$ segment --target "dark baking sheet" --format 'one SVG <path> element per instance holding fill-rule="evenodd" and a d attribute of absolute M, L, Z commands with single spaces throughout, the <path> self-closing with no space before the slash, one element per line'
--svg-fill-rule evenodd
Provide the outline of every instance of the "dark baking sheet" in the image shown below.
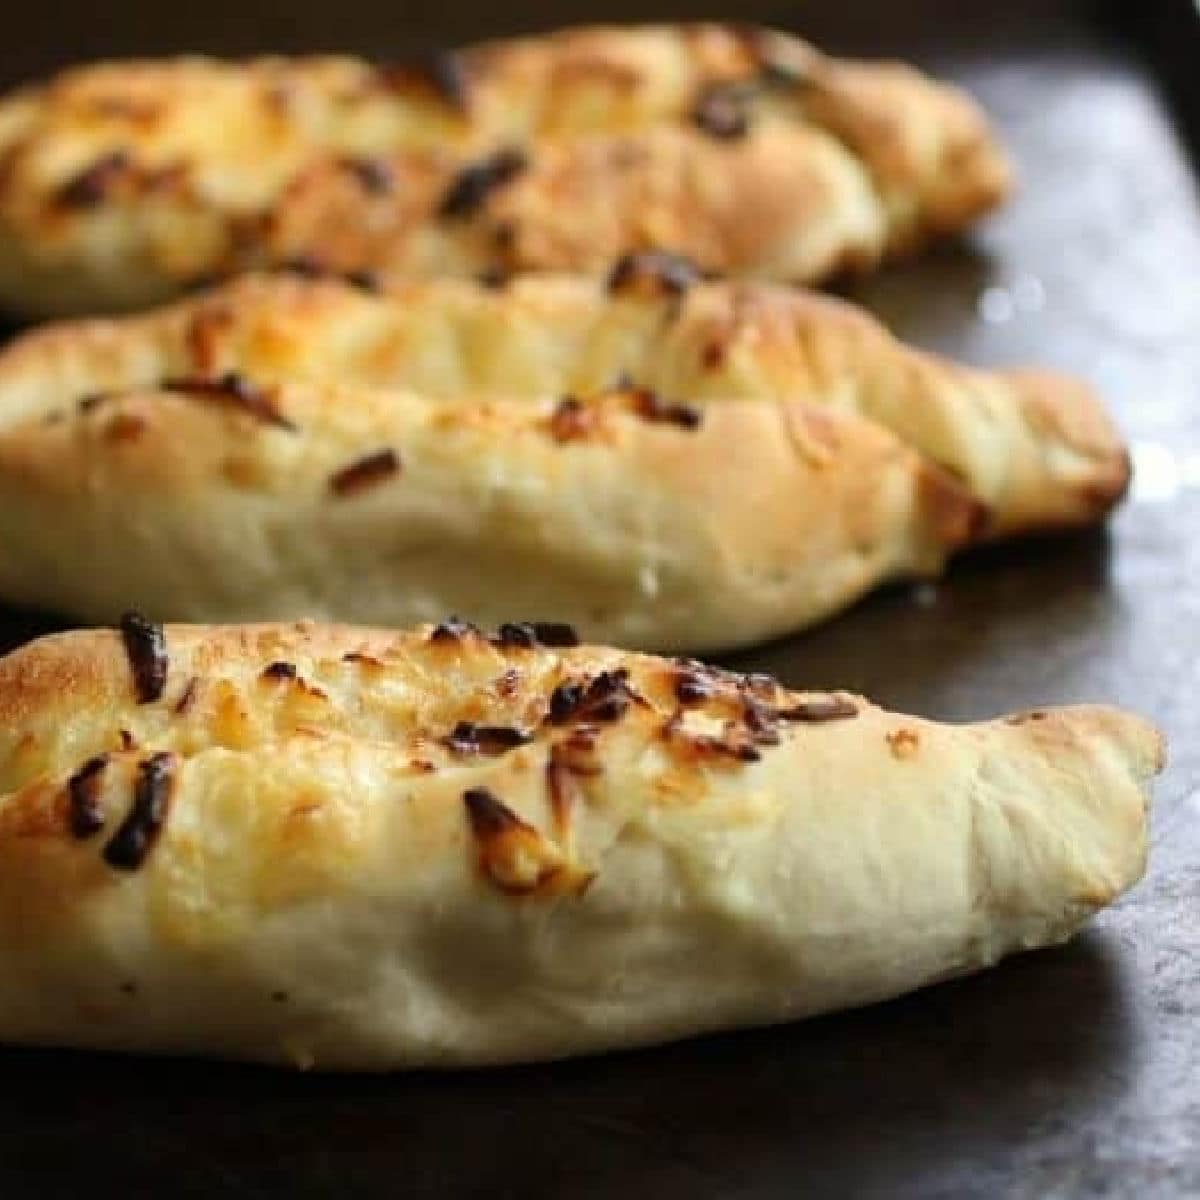
<path fill-rule="evenodd" d="M 1105 26 L 1079 5 L 860 4 L 840 5 L 752 14 L 823 35 L 834 45 L 908 55 L 965 82 L 986 101 L 1019 159 L 1024 183 L 1019 199 L 974 239 L 854 288 L 906 338 L 985 364 L 1032 360 L 1090 375 L 1110 399 L 1136 448 L 1140 482 L 1108 533 L 990 551 L 962 561 L 940 586 L 892 589 L 814 633 L 738 657 L 737 665 L 772 670 L 791 683 L 859 688 L 884 703 L 943 718 L 970 718 L 1045 702 L 1110 699 L 1151 715 L 1172 735 L 1172 763 L 1158 790 L 1151 876 L 1068 948 L 1017 958 L 984 975 L 849 1015 L 586 1061 L 452 1076 L 306 1077 L 235 1066 L 25 1051 L 0 1052 L 0 1197 L 100 1194 L 195 1196 L 557 1196 L 758 1197 L 1200 1196 L 1200 746 L 1200 631 L 1200 216 L 1192 173 L 1138 35 L 1153 33 L 1159 5 L 1127 5 L 1125 28 Z M 379 4 L 331 16 L 328 6 L 298 4 L 287 26 L 269 24 L 267 9 L 217 3 L 240 21 L 212 23 L 213 5 L 152 21 L 112 23 L 107 5 L 78 9 L 92 36 L 63 52 L 52 23 L 30 15 L 30 34 L 0 49 L 0 73 L 10 78 L 64 57 L 175 46 L 319 45 L 331 20 L 335 43 L 378 51 L 401 44 Z M 518 6 L 472 25 L 472 32 L 593 15 L 580 7 L 548 13 Z M 417 6 L 407 36 L 463 37 L 439 14 Z M 51 624 L 42 618 L 0 613 L 0 637 L 10 645 Z M 1189 26 L 1177 5 L 1167 49 L 1183 50 Z"/>

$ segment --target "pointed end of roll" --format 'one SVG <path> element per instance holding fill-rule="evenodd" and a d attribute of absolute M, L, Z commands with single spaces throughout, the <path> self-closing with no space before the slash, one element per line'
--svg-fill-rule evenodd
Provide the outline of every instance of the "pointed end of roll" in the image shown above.
<path fill-rule="evenodd" d="M 1084 917 L 1108 905 L 1138 882 L 1145 872 L 1149 849 L 1150 784 L 1166 763 L 1165 739 L 1153 725 L 1136 715 L 1108 706 L 1081 705 L 1058 709 L 1034 710 L 1004 718 L 1005 725 L 1014 726 L 1042 764 L 1040 771 L 1046 802 L 1054 805 L 1060 857 L 1072 902 L 1080 907 Z"/>
<path fill-rule="evenodd" d="M 1090 386 L 1078 379 L 1043 370 L 1015 370 L 1004 374 L 1013 389 L 1024 418 L 1038 440 L 1041 460 L 1037 479 L 1029 479 L 1020 504 L 1016 504 L 993 533 L 1050 531 L 1096 524 L 1126 496 L 1132 473 L 1129 451 L 1099 397 Z"/>

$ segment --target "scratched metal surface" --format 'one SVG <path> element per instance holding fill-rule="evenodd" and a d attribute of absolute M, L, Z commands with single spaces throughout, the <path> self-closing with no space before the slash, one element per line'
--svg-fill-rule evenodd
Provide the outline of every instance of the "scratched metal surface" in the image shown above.
<path fill-rule="evenodd" d="M 960 563 L 941 586 L 884 592 L 825 628 L 738 658 L 794 683 L 859 688 L 885 703 L 950 720 L 1039 703 L 1095 699 L 1119 702 L 1152 716 L 1172 735 L 1172 763 L 1158 790 L 1152 868 L 1148 880 L 1067 949 L 1018 958 L 985 975 L 850 1015 L 576 1063 L 452 1076 L 314 1078 L 222 1065 L 24 1051 L 0 1051 L 0 1196 L 169 1193 L 173 1196 L 553 1196 L 764 1197 L 1200 1196 L 1200 548 L 1200 216 L 1193 177 L 1147 69 L 1122 42 L 1100 39 L 1087 25 L 1042 21 L 1046 6 L 1026 6 L 1041 15 L 998 28 L 973 19 L 937 41 L 902 21 L 845 28 L 843 41 L 913 56 L 968 83 L 989 105 L 1020 162 L 1025 185 L 1017 201 L 973 240 L 854 289 L 904 337 L 981 363 L 1040 362 L 1089 375 L 1110 399 L 1136 449 L 1140 481 L 1109 533 L 987 552 Z M 45 618 L 0 613 L 0 637 L 9 645 L 51 625 Z"/>

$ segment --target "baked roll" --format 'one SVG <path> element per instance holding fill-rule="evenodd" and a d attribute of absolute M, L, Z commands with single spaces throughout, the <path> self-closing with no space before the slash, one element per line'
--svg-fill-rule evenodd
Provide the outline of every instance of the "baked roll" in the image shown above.
<path fill-rule="evenodd" d="M 622 262 L 607 285 L 580 278 L 524 278 L 498 291 L 464 280 L 401 285 L 379 296 L 337 281 L 253 277 L 149 315 L 60 325 L 26 334 L 0 355 L 0 597 L 104 622 L 134 604 L 156 618 L 222 621 L 309 616 L 400 626 L 454 611 L 488 624 L 521 613 L 570 620 L 590 639 L 658 649 L 722 649 L 782 634 L 829 615 L 888 578 L 937 572 L 950 552 L 974 539 L 1097 520 L 1120 494 L 1128 474 L 1126 453 L 1099 405 L 1083 387 L 1049 375 L 974 372 L 901 347 L 873 320 L 836 301 L 763 285 L 692 282 L 684 264 L 654 256 Z"/>
<path fill-rule="evenodd" d="M 476 46 L 455 55 L 383 68 L 348 58 L 262 59 L 238 64 L 199 58 L 111 63 L 72 69 L 0 102 L 0 301 L 21 314 L 52 315 L 140 307 L 166 298 L 200 278 L 299 258 L 342 271 L 389 270 L 424 276 L 502 271 L 603 271 L 620 254 L 655 247 L 686 253 L 710 271 L 810 282 L 911 250 L 928 237 L 962 228 L 1004 198 L 1010 171 L 979 110 L 964 94 L 898 64 L 837 61 L 788 34 L 706 25 L 582 29 Z"/>
<path fill-rule="evenodd" d="M 315 625 L 160 628 L 132 616 L 120 628 L 46 637 L 0 662 L 0 1041 L 225 1056 L 322 1068 L 448 1067 L 540 1059 L 639 1045 L 728 1027 L 772 1023 L 875 1001 L 992 964 L 1007 953 L 1061 942 L 1141 876 L 1146 856 L 1147 784 L 1163 761 L 1159 735 L 1138 718 L 1106 707 L 1068 708 L 955 727 L 885 712 L 857 696 L 789 691 L 763 675 L 743 677 L 688 662 L 578 646 L 565 626 L 506 625 L 490 638 L 458 621 L 405 634 Z"/>
<path fill-rule="evenodd" d="M 872 320 L 837 301 L 756 284 L 694 283 L 677 261 L 649 258 L 620 263 L 607 285 L 578 278 L 525 278 L 500 291 L 462 280 L 400 285 L 378 296 L 337 281 L 252 277 L 146 316 L 58 325 L 21 337 L 0 353 L 0 592 L 9 601 L 109 621 L 133 604 L 157 618 L 205 620 L 316 617 L 401 626 L 453 612 L 493 625 L 519 612 L 568 620 L 592 639 L 639 647 L 696 650 L 739 646 L 815 623 L 890 577 L 936 574 L 952 550 L 982 537 L 1097 520 L 1121 492 L 1129 470 L 1120 441 L 1088 391 L 1055 376 L 975 373 L 902 347 Z"/>

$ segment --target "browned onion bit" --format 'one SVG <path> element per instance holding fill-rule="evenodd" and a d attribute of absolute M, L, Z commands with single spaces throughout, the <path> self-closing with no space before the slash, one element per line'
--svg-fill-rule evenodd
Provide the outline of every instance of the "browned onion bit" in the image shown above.
<path fill-rule="evenodd" d="M 99 791 L 102 774 L 109 762 L 109 755 L 99 755 L 88 760 L 73 774 L 68 782 L 69 814 L 70 831 L 75 838 L 84 839 L 92 836 L 102 828 L 105 822 L 105 816 L 100 801 Z"/>
<path fill-rule="evenodd" d="M 180 697 L 174 706 L 174 712 L 178 715 L 184 715 L 190 710 L 194 703 L 199 689 L 199 679 L 193 675 L 188 681 Z"/>
<path fill-rule="evenodd" d="M 540 646 L 556 648 L 579 646 L 579 636 L 570 624 L 554 622 L 508 622 L 501 624 L 495 637 L 491 639 L 498 647 L 506 649 L 516 648 L 531 649 Z"/>
<path fill-rule="evenodd" d="M 633 390 L 631 397 L 633 410 L 638 416 L 647 421 L 674 424 L 684 429 L 691 430 L 697 429 L 702 425 L 703 415 L 699 409 L 680 403 L 668 403 L 650 389 L 641 388 Z"/>
<path fill-rule="evenodd" d="M 724 754 L 750 761 L 759 756 L 755 747 L 776 745 L 781 741 L 780 721 L 818 722 L 853 717 L 857 712 L 856 705 L 841 697 L 829 696 L 802 700 L 789 707 L 778 707 L 779 685 L 773 677 L 763 674 L 738 675 L 688 659 L 676 659 L 677 672 L 674 677 L 674 692 L 682 707 L 664 729 L 664 735 L 705 754 Z M 683 708 L 703 704 L 714 701 L 720 711 L 728 712 L 731 704 L 736 715 L 728 719 L 719 737 L 691 735 L 683 729 Z"/>
<path fill-rule="evenodd" d="M 733 140 L 743 138 L 749 131 L 750 125 L 749 104 L 752 98 L 751 94 L 744 84 L 730 83 L 713 84 L 703 89 L 692 112 L 692 120 L 703 131 L 720 140 Z"/>
<path fill-rule="evenodd" d="M 768 674 L 759 672 L 749 674 L 744 677 L 746 685 L 754 692 L 771 697 L 775 696 L 779 688 L 778 680 Z"/>
<path fill-rule="evenodd" d="M 341 277 L 345 282 L 361 291 L 373 294 L 379 294 L 382 290 L 382 284 L 378 275 L 371 271 L 363 269 L 346 271 Z"/>
<path fill-rule="evenodd" d="M 311 280 L 333 280 L 342 282 L 368 293 L 376 294 L 381 291 L 381 282 L 378 275 L 368 270 L 355 270 L 341 271 L 325 265 L 313 255 L 298 255 L 275 262 L 270 269 L 278 272 L 294 275 Z"/>
<path fill-rule="evenodd" d="M 490 230 L 490 238 L 494 249 L 500 256 L 502 262 L 508 263 L 516 247 L 518 235 L 518 226 L 515 220 L 508 218 L 504 218 L 493 223 Z"/>
<path fill-rule="evenodd" d="M 377 77 L 385 88 L 401 93 L 414 89 L 424 90 L 460 112 L 466 112 L 470 105 L 469 79 L 461 59 L 454 53 L 443 50 L 430 50 L 395 63 L 384 64 L 376 69 Z"/>
<path fill-rule="evenodd" d="M 136 413 L 122 412 L 114 415 L 105 425 L 103 432 L 104 439 L 111 443 L 125 443 L 135 441 L 143 434 L 147 426 L 146 418 Z"/>
<path fill-rule="evenodd" d="M 268 665 L 262 672 L 262 678 L 270 680 L 292 680 L 297 678 L 297 669 L 294 664 L 284 661 L 276 661 Z"/>
<path fill-rule="evenodd" d="M 514 668 L 507 668 L 495 682 L 494 687 L 498 694 L 506 698 L 512 698 L 520 688 L 520 672 Z"/>
<path fill-rule="evenodd" d="M 384 666 L 383 662 L 378 658 L 360 651 L 352 651 L 342 655 L 342 661 L 345 662 L 368 668 L 379 669 Z"/>
<path fill-rule="evenodd" d="M 385 448 L 362 458 L 336 472 L 330 479 L 330 489 L 338 496 L 343 497 L 353 495 L 383 482 L 400 473 L 402 466 L 399 455 L 393 448 Z"/>
<path fill-rule="evenodd" d="M 164 390 L 189 396 L 208 398 L 237 407 L 264 423 L 293 433 L 299 428 L 278 410 L 273 400 L 266 390 L 233 370 L 214 377 L 173 377 L 163 380 L 160 386 Z"/>
<path fill-rule="evenodd" d="M 693 671 L 683 671 L 675 679 L 674 691 L 677 698 L 682 704 L 687 705 L 699 703 L 713 696 L 714 690 L 711 682 L 702 675 Z"/>
<path fill-rule="evenodd" d="M 55 194 L 55 200 L 60 206 L 70 208 L 88 208 L 96 206 L 103 202 L 112 184 L 131 167 L 131 158 L 126 150 L 115 150 L 100 158 L 66 182 Z"/>
<path fill-rule="evenodd" d="M 140 867 L 159 836 L 166 819 L 176 764 L 176 756 L 170 752 L 160 752 L 141 762 L 132 806 L 127 816 L 102 851 L 102 857 L 111 867 L 121 870 L 135 870 Z"/>
<path fill-rule="evenodd" d="M 560 400 L 549 419 L 548 425 L 551 436 L 560 443 L 586 439 L 595 431 L 597 414 L 576 397 L 568 396 Z"/>
<path fill-rule="evenodd" d="M 537 640 L 542 646 L 554 648 L 562 648 L 578 646 L 581 642 L 578 633 L 570 624 L 562 622 L 552 622 L 536 621 L 531 624 Z"/>
<path fill-rule="evenodd" d="M 551 724 L 561 725 L 573 722 L 611 722 L 620 719 L 632 703 L 642 703 L 641 697 L 629 687 L 627 669 L 620 668 L 601 672 L 588 681 L 568 681 L 560 684 L 553 690 L 549 702 L 548 718 Z"/>
<path fill-rule="evenodd" d="M 612 294 L 626 293 L 651 297 L 680 296 L 702 277 L 697 265 L 686 257 L 661 250 L 650 250 L 627 254 L 618 260 L 609 274 L 606 287 Z"/>
<path fill-rule="evenodd" d="M 473 833 L 482 841 L 514 829 L 527 828 L 526 824 L 502 802 L 490 789 L 480 787 L 464 790 L 463 797 Z"/>
<path fill-rule="evenodd" d="M 456 616 L 451 616 L 434 627 L 429 636 L 430 642 L 456 642 L 469 635 L 480 635 L 481 631 L 477 626 Z"/>
<path fill-rule="evenodd" d="M 707 683 L 715 690 L 741 689 L 747 686 L 752 678 L 766 678 L 762 676 L 754 677 L 735 672 L 692 658 L 676 655 L 671 661 L 684 672 L 692 674 Z"/>
<path fill-rule="evenodd" d="M 463 168 L 451 183 L 438 206 L 438 215 L 444 218 L 461 218 L 471 216 L 482 206 L 493 191 L 508 184 L 527 168 L 527 159 L 521 151 L 515 148 L 505 148 L 476 163 Z"/>
<path fill-rule="evenodd" d="M 776 716 L 775 710 L 749 694 L 744 693 L 741 698 L 743 723 L 752 740 L 757 744 L 775 745 L 779 743 L 780 736 L 775 724 Z"/>
<path fill-rule="evenodd" d="M 775 714 L 778 718 L 788 721 L 815 723 L 855 717 L 858 713 L 858 707 L 844 697 L 829 696 L 804 700 L 788 708 L 777 709 Z"/>
<path fill-rule="evenodd" d="M 128 612 L 120 619 L 120 630 L 133 675 L 139 703 L 144 704 L 159 700 L 166 686 L 169 663 L 163 626 L 150 621 L 135 612 Z"/>
<path fill-rule="evenodd" d="M 502 266 L 494 265 L 485 268 L 476 276 L 477 282 L 482 286 L 490 290 L 501 290 L 507 285 L 511 278 L 510 272 Z"/>
<path fill-rule="evenodd" d="M 530 649 L 537 647 L 538 639 L 532 625 L 528 623 L 516 623 L 508 622 L 500 625 L 497 634 L 491 639 L 495 645 L 505 649 L 517 648 Z"/>
<path fill-rule="evenodd" d="M 681 747 L 698 759 L 719 759 L 726 758 L 742 762 L 759 761 L 761 753 L 746 730 L 739 729 L 735 721 L 731 720 L 725 722 L 720 735 L 690 733 L 683 728 L 684 713 L 681 709 L 671 717 L 662 728 L 662 734 L 665 739 Z"/>
<path fill-rule="evenodd" d="M 456 753 L 469 755 L 480 754 L 490 757 L 495 757 L 532 741 L 532 735 L 519 729 L 505 726 L 481 725 L 466 721 L 459 721 L 449 735 L 442 739 L 443 744 Z"/>
<path fill-rule="evenodd" d="M 1046 719 L 1048 715 L 1045 711 L 1039 710 L 1032 710 L 1022 713 L 1016 714 L 1006 719 L 1006 724 L 1013 725 L 1018 725 L 1030 722 L 1040 721 Z"/>
<path fill-rule="evenodd" d="M 352 174 L 366 192 L 377 195 L 387 195 L 394 187 L 394 175 L 387 163 L 379 159 L 362 157 L 350 157 L 342 160 L 343 167 Z"/>
<path fill-rule="evenodd" d="M 284 273 L 297 275 L 306 279 L 320 279 L 325 278 L 336 273 L 319 261 L 315 256 L 307 254 L 300 254 L 285 259 L 277 263 L 275 269 Z"/>
<path fill-rule="evenodd" d="M 550 722 L 557 725 L 565 724 L 570 720 L 582 703 L 587 687 L 580 682 L 566 682 L 556 686 L 550 696 L 548 715 Z"/>

